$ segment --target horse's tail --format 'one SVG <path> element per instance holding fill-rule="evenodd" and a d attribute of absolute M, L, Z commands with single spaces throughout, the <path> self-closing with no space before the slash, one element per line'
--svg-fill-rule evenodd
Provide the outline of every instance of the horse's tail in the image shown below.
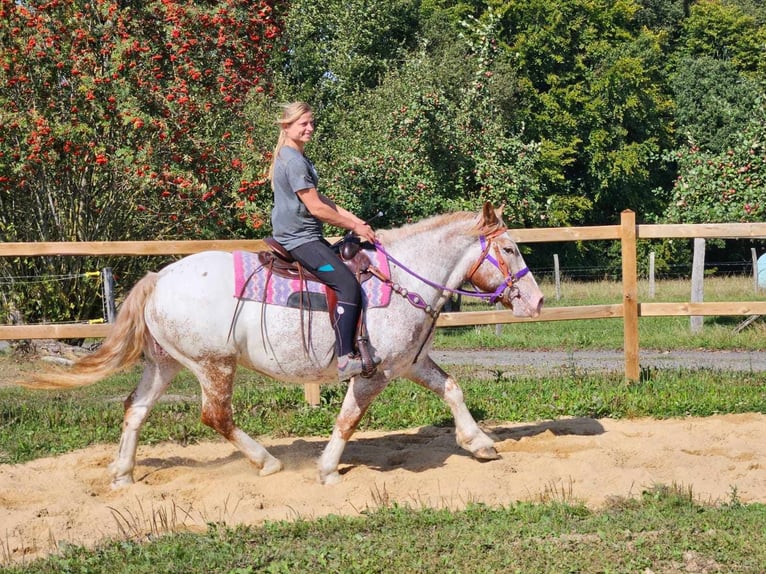
<path fill-rule="evenodd" d="M 17 383 L 22 386 L 39 389 L 60 389 L 81 387 L 93 384 L 116 372 L 129 368 L 140 359 L 148 336 L 147 327 L 144 316 L 144 308 L 148 297 L 153 293 L 158 277 L 157 273 L 149 273 L 137 283 L 129 293 L 122 305 L 114 325 L 100 347 L 93 353 L 78 360 L 69 369 L 57 368 L 31 375 L 26 379 Z"/>

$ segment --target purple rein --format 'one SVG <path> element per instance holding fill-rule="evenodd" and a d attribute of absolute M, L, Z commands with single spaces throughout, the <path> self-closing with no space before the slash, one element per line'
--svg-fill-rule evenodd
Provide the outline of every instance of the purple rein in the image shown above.
<path fill-rule="evenodd" d="M 459 289 L 453 289 L 428 280 L 410 269 L 388 253 L 377 239 L 374 243 L 377 250 L 381 252 L 388 259 L 407 273 L 434 288 L 463 296 L 474 297 L 493 304 L 501 298 L 506 289 L 512 286 L 515 282 L 529 273 L 528 267 L 524 267 L 514 274 L 509 274 L 493 293 L 484 293 Z M 411 292 L 388 279 L 389 283 L 394 291 L 406 298 L 412 305 L 423 310 L 434 318 L 438 313 L 416 293 Z M 482 250 L 482 260 L 486 259 L 502 272 L 502 268 L 498 261 L 489 253 L 485 236 L 481 235 L 480 239 Z"/>

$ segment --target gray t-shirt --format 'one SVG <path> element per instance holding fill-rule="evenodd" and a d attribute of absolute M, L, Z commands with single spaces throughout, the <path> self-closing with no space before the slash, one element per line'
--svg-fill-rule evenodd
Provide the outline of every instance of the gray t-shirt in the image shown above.
<path fill-rule="evenodd" d="M 271 215 L 273 231 L 272 235 L 286 250 L 291 250 L 310 241 L 322 238 L 323 223 L 313 216 L 299 198 L 296 192 L 310 188 L 318 188 L 318 175 L 312 163 L 300 152 L 293 147 L 283 146 L 274 165 L 272 186 L 274 193 L 274 205 Z"/>

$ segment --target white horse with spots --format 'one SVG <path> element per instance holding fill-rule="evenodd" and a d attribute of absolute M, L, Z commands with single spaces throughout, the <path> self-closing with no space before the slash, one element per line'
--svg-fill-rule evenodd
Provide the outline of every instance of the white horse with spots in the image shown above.
<path fill-rule="evenodd" d="M 333 333 L 327 313 L 241 300 L 234 296 L 233 254 L 213 251 L 191 255 L 141 279 L 126 297 L 112 330 L 96 352 L 78 361 L 71 369 L 37 374 L 20 384 L 38 388 L 63 388 L 89 385 L 138 362 L 143 354 L 145 365 L 140 383 L 126 401 L 123 428 L 117 456 L 110 467 L 113 487 L 132 483 L 139 431 L 153 406 L 180 370 L 187 367 L 199 380 L 202 392 L 201 420 L 235 445 L 265 476 L 279 471 L 283 464 L 235 424 L 232 417 L 232 385 L 238 364 L 282 381 L 300 383 L 336 383 Z M 380 231 L 378 248 L 390 263 L 390 280 L 395 292 L 387 306 L 367 309 L 366 318 L 370 347 L 381 363 L 371 378 L 355 377 L 349 385 L 329 441 L 318 462 L 319 481 L 332 484 L 340 480 L 338 467 L 344 448 L 373 399 L 396 377 L 406 377 L 441 396 L 449 406 L 455 419 L 457 443 L 479 459 L 498 459 L 493 440 L 480 429 L 464 403 L 463 394 L 456 381 L 435 364 L 429 355 L 436 317 L 447 299 L 467 281 L 491 301 L 499 301 L 518 316 L 538 316 L 544 298 L 502 221 L 500 212 L 487 203 L 479 214 L 464 212 L 437 216 L 396 229 Z"/>

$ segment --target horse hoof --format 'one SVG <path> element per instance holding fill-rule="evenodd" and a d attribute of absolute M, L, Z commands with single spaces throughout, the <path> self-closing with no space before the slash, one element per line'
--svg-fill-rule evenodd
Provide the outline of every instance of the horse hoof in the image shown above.
<path fill-rule="evenodd" d="M 333 485 L 341 483 L 342 479 L 340 473 L 335 471 L 325 475 L 319 474 L 319 482 L 323 485 Z"/>
<path fill-rule="evenodd" d="M 472 453 L 476 459 L 485 461 L 492 460 L 497 460 L 501 458 L 500 456 L 494 447 L 484 447 Z"/>
<path fill-rule="evenodd" d="M 132 485 L 134 481 L 131 475 L 124 475 L 120 477 L 114 477 L 112 481 L 111 486 L 112 490 L 116 490 Z"/>
<path fill-rule="evenodd" d="M 278 472 L 283 469 L 283 465 L 280 459 L 272 458 L 266 462 L 259 472 L 259 476 L 267 476 Z"/>

